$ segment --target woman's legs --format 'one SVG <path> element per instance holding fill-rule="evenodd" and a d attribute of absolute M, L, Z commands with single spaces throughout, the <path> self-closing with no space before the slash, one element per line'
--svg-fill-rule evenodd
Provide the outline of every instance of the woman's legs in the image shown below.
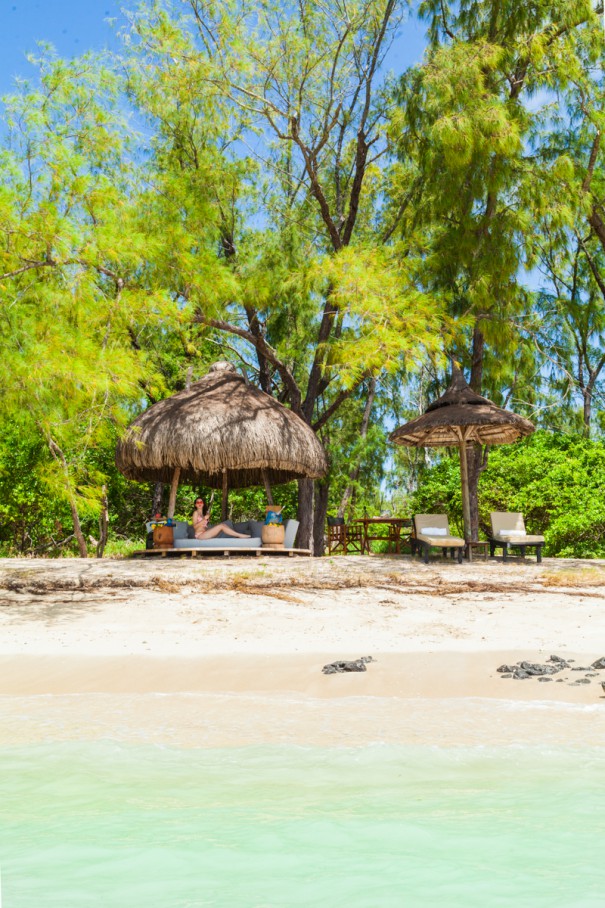
<path fill-rule="evenodd" d="M 212 528 L 205 530 L 201 537 L 197 537 L 195 538 L 208 539 L 214 538 L 222 532 L 231 537 L 240 538 L 251 538 L 249 534 L 243 534 L 234 530 L 225 523 L 221 523 L 212 527 Z"/>

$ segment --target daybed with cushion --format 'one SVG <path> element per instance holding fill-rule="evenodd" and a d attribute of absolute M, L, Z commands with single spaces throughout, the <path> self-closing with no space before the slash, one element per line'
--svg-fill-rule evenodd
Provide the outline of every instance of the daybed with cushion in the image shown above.
<path fill-rule="evenodd" d="M 177 520 L 173 533 L 173 548 L 178 549 L 199 549 L 203 548 L 238 549 L 256 549 L 262 546 L 261 537 L 263 522 L 251 520 L 233 524 L 229 521 L 225 522 L 238 532 L 250 534 L 250 538 L 244 538 L 230 537 L 223 533 L 211 539 L 195 539 L 192 525 Z M 299 524 L 297 520 L 287 520 L 284 525 L 285 530 L 284 539 L 284 548 L 289 549 L 293 548 Z"/>
<path fill-rule="evenodd" d="M 441 548 L 446 556 L 449 550 L 457 553 L 458 562 L 461 564 L 465 548 L 465 543 L 464 539 L 450 535 L 447 515 L 435 514 L 420 514 L 413 517 L 413 536 L 411 541 L 413 554 L 417 549 L 423 557 L 424 562 L 428 564 L 430 551 L 431 548 Z"/>
<path fill-rule="evenodd" d="M 506 562 L 509 548 L 519 548 L 524 558 L 527 547 L 535 547 L 537 563 L 541 563 L 542 555 L 542 550 L 545 540 L 543 535 L 531 535 L 526 532 L 523 514 L 516 512 L 492 512 L 490 516 L 491 524 L 491 534 L 489 538 L 490 550 L 490 556 L 494 557 L 497 546 L 503 549 L 503 561 Z"/>

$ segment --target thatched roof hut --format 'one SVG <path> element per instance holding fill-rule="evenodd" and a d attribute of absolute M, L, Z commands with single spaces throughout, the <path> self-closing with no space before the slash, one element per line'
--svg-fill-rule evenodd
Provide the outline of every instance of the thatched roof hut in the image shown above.
<path fill-rule="evenodd" d="M 165 482 L 184 481 L 216 488 L 240 488 L 269 483 L 281 483 L 299 478 L 321 478 L 327 471 L 326 455 L 313 430 L 299 417 L 270 396 L 252 385 L 229 363 L 220 362 L 213 365 L 207 375 L 184 390 L 151 406 L 132 423 L 116 451 L 116 466 L 131 480 Z"/>
<path fill-rule="evenodd" d="M 470 388 L 459 368 L 454 364 L 451 383 L 444 394 L 428 406 L 424 414 L 394 431 L 389 440 L 401 445 L 434 447 L 445 446 L 458 446 L 463 435 L 465 441 L 489 445 L 510 443 L 533 432 L 535 427 L 530 421 L 510 411 L 497 407 L 492 401 L 479 395 Z"/>
<path fill-rule="evenodd" d="M 535 428 L 530 421 L 510 411 L 497 407 L 492 401 L 479 395 L 470 388 L 459 368 L 453 363 L 451 383 L 444 394 L 428 406 L 424 414 L 395 430 L 390 436 L 390 440 L 399 445 L 422 447 L 457 446 L 460 453 L 463 511 L 466 542 L 471 540 L 468 469 L 466 453 L 467 445 L 471 443 L 490 445 L 509 443 L 534 432 Z"/>

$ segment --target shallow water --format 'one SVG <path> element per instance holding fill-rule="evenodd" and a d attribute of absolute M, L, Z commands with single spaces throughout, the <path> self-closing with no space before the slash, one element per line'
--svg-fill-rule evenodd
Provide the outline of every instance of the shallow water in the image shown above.
<path fill-rule="evenodd" d="M 376 745 L 353 748 L 307 748 L 291 745 L 213 749 L 154 746 L 97 741 L 6 747 L 0 752 L 0 862 L 2 870 L 3 908 L 185 908 L 191 906 L 267 908 L 320 905 L 378 908 L 400 905 L 481 908 L 508 906 L 595 908 L 602 906 L 605 875 L 602 853 L 605 821 L 605 754 L 604 750 L 526 747 L 470 748 Z"/>

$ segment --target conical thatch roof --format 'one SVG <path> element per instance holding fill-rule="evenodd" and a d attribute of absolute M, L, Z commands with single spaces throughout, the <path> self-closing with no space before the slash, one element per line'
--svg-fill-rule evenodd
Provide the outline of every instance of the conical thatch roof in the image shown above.
<path fill-rule="evenodd" d="M 228 487 L 236 489 L 262 484 L 265 477 L 273 484 L 300 478 L 321 478 L 327 471 L 326 455 L 314 432 L 304 421 L 273 398 L 245 381 L 232 365 L 220 362 L 213 365 L 208 374 L 185 390 L 153 405 L 132 423 L 116 452 L 116 467 L 131 480 L 171 482 L 176 466 L 181 468 L 180 480 L 218 488 L 223 485 L 223 471 L 227 470 Z"/>
<path fill-rule="evenodd" d="M 530 421 L 507 410 L 497 407 L 494 403 L 472 391 L 458 368 L 454 364 L 451 383 L 445 393 L 429 406 L 424 414 L 395 430 L 389 438 L 394 442 L 401 445 L 434 447 L 459 445 L 462 431 L 465 441 L 491 445 L 509 443 L 534 432 L 535 427 Z"/>

